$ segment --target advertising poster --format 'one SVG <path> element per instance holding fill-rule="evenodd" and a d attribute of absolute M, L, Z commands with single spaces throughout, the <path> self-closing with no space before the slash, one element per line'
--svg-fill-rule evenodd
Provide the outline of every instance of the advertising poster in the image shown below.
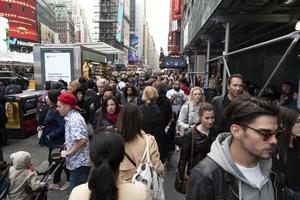
<path fill-rule="evenodd" d="M 5 104 L 5 108 L 7 119 L 6 128 L 9 129 L 19 129 L 20 127 L 20 121 L 19 110 L 19 106 L 18 102 L 6 102 Z"/>
<path fill-rule="evenodd" d="M 116 41 L 121 42 L 122 36 L 122 30 L 123 22 L 124 6 L 124 0 L 119 0 L 118 11 L 117 25 L 116 36 Z"/>
<path fill-rule="evenodd" d="M 61 79 L 69 83 L 71 82 L 71 53 L 69 52 L 45 52 L 44 55 L 45 76 L 45 81 L 57 81 Z"/>
<path fill-rule="evenodd" d="M 0 28 L 1 26 L 0 31 L 0 51 L 4 51 L 5 52 L 9 51 L 9 29 L 8 20 L 6 18 L 2 17 L 0 17 Z"/>
<path fill-rule="evenodd" d="M 51 44 L 55 43 L 55 32 L 53 31 L 52 30 L 42 23 L 41 24 L 41 43 L 44 44 Z"/>
<path fill-rule="evenodd" d="M 11 1 L 10 0 L 11 4 L 7 4 L 8 1 L 6 1 L 0 0 L 0 16 L 8 19 L 9 21 L 9 37 L 11 38 L 15 38 L 37 42 L 39 41 L 39 39 L 37 31 L 37 21 L 36 2 L 35 0 L 17 1 Z"/>

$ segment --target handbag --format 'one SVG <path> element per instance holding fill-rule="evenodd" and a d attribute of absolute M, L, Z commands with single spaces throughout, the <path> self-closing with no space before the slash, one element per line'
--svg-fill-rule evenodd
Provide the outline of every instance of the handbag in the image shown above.
<path fill-rule="evenodd" d="M 195 130 L 193 128 L 192 130 L 192 137 L 191 152 L 191 156 L 190 161 L 186 164 L 184 176 L 182 181 L 179 181 L 179 174 L 177 170 L 176 174 L 175 187 L 176 191 L 182 194 L 185 194 L 186 192 L 187 187 L 189 179 L 189 177 L 187 173 L 188 169 L 189 162 L 191 167 L 192 166 L 193 166 L 194 147 L 195 140 L 195 136 L 194 134 Z"/>
<path fill-rule="evenodd" d="M 174 139 L 174 142 L 177 146 L 182 147 L 184 140 L 184 135 L 187 135 L 185 134 L 193 128 L 189 127 L 189 128 L 184 130 L 180 130 L 180 129 L 177 124 L 176 129 L 176 135 Z M 189 123 L 189 113 L 190 109 L 189 108 L 190 105 L 188 103 L 187 114 L 187 123 Z"/>
<path fill-rule="evenodd" d="M 146 147 L 143 155 L 141 164 L 137 167 L 136 173 L 133 175 L 132 182 L 134 184 L 142 184 L 146 186 L 147 193 L 148 192 L 149 192 L 153 200 L 165 200 L 164 189 L 164 180 L 162 176 L 158 175 L 153 166 L 152 162 L 150 158 L 149 145 L 149 137 L 150 137 L 147 133 L 146 142 Z M 136 166 L 136 165 L 131 159 L 128 160 Z M 129 155 L 125 154 L 128 159 Z"/>

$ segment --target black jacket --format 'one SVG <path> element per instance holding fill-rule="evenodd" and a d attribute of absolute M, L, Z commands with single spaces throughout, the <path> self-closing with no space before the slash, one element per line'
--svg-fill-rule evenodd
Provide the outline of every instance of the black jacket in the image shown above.
<path fill-rule="evenodd" d="M 196 128 L 198 124 L 194 127 L 194 130 L 189 129 L 188 132 L 184 135 L 182 147 L 178 164 L 178 173 L 179 177 L 176 177 L 183 181 L 186 165 L 188 161 L 188 166 L 187 173 L 189 174 L 190 169 L 193 167 L 204 158 L 205 158 L 207 154 L 210 150 L 210 147 L 213 141 L 216 137 L 215 129 L 211 129 L 209 135 L 207 136 L 197 130 Z M 193 130 L 194 132 L 194 138 L 193 155 L 193 159 L 191 160 L 192 141 L 193 139 Z"/>
<path fill-rule="evenodd" d="M 200 162 L 192 169 L 187 191 L 186 200 L 196 200 L 200 199 L 211 200 L 238 200 L 238 183 L 235 178 L 224 170 L 215 162 L 211 158 L 207 157 Z M 276 184 L 277 179 L 272 179 L 275 196 L 275 200 L 294 200 L 292 194 L 283 187 Z M 273 171 L 270 173 L 276 176 L 274 177 L 278 177 L 276 173 Z"/>
<path fill-rule="evenodd" d="M 224 111 L 226 107 L 230 104 L 230 100 L 228 98 L 227 93 L 224 97 L 224 95 L 214 97 L 211 102 L 211 103 L 215 108 L 216 111 L 215 116 L 214 128 L 220 132 L 228 132 L 229 130 L 229 128 L 225 122 L 224 115 Z"/>

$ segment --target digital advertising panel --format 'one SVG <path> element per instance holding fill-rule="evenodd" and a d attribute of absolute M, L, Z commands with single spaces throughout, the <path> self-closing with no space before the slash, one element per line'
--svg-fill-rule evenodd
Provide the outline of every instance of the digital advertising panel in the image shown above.
<path fill-rule="evenodd" d="M 136 48 L 138 44 L 138 40 L 139 42 L 138 37 L 138 36 L 134 34 L 130 34 L 130 46 Z"/>
<path fill-rule="evenodd" d="M 117 25 L 116 34 L 116 40 L 117 42 L 121 42 L 122 38 L 122 29 L 123 23 L 124 7 L 124 0 L 119 0 L 118 9 Z"/>
<path fill-rule="evenodd" d="M 36 4 L 36 0 L 28 0 L 24 1 L 10 0 L 11 1 L 5 0 L 0 0 L 0 17 L 8 18 L 9 22 L 9 36 L 10 38 L 14 38 L 21 39 L 27 41 L 38 42 L 39 40 L 38 34 L 37 31 L 37 17 Z"/>
<path fill-rule="evenodd" d="M 4 18 L 5 17 L 0 17 L 0 51 L 5 51 L 3 52 L 9 51 L 9 28 L 8 19 Z"/>
<path fill-rule="evenodd" d="M 62 79 L 68 83 L 72 82 L 71 81 L 71 66 L 72 68 L 71 61 L 71 52 L 44 52 L 44 57 L 45 77 L 45 81 L 57 81 L 61 79 Z"/>

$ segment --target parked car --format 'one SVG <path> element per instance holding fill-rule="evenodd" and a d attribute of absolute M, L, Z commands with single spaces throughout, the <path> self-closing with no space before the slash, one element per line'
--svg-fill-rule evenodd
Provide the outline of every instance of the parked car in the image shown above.
<path fill-rule="evenodd" d="M 0 71 L 0 81 L 4 82 L 5 85 L 9 85 L 11 81 L 12 81 L 18 85 L 20 85 L 23 90 L 25 90 L 27 89 L 29 85 L 29 81 L 28 78 L 21 76 L 18 74 L 12 71 Z"/>

